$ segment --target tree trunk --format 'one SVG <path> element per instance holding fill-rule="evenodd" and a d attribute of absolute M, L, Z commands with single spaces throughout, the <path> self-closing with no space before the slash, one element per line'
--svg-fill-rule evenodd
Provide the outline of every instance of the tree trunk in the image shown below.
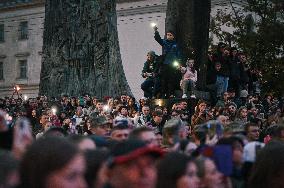
<path fill-rule="evenodd" d="M 171 30 L 176 33 L 176 37 L 178 44 L 181 49 L 184 60 L 188 58 L 194 58 L 196 61 L 196 68 L 198 71 L 198 78 L 197 85 L 198 89 L 204 90 L 206 82 L 206 65 L 208 60 L 207 55 L 209 36 L 210 13 L 211 11 L 211 0 L 168 0 L 168 4 L 166 22 L 166 31 Z"/>
<path fill-rule="evenodd" d="M 117 29 L 116 8 L 116 4 L 115 0 L 47 0 L 45 12 L 45 24 L 43 40 L 43 56 L 41 73 L 40 94 L 50 96 L 58 96 L 64 93 L 76 96 L 86 93 L 100 97 L 105 96 L 116 96 L 123 93 L 130 94 L 131 92 L 126 79 L 122 65 L 119 47 Z"/>

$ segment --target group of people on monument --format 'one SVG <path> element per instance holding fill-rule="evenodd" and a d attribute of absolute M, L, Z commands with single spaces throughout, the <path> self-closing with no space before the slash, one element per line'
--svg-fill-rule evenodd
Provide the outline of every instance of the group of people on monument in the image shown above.
<path fill-rule="evenodd" d="M 147 58 L 142 71 L 142 76 L 146 80 L 141 84 L 141 88 L 144 92 L 144 97 L 149 98 L 172 98 L 176 97 L 189 98 L 196 98 L 195 94 L 197 78 L 197 72 L 194 58 L 188 58 L 184 64 L 183 61 L 184 58 L 181 53 L 172 31 L 167 31 L 165 40 L 161 38 L 156 26 L 154 27 L 155 33 L 154 39 L 162 46 L 162 55 L 158 55 L 153 51 L 147 52 Z M 239 96 L 241 91 L 245 90 L 251 93 L 260 93 L 260 85 L 261 73 L 258 69 L 251 68 L 246 56 L 243 52 L 238 51 L 238 49 L 234 47 L 229 47 L 221 41 L 217 46 L 216 51 L 208 50 L 208 62 L 206 62 L 207 72 L 206 85 L 206 89 L 210 94 L 211 99 L 213 103 L 216 103 L 218 98 L 220 98 L 224 92 L 226 92 L 230 89 L 235 91 L 237 96 Z M 176 90 L 182 90 L 182 95 L 178 96 Z"/>

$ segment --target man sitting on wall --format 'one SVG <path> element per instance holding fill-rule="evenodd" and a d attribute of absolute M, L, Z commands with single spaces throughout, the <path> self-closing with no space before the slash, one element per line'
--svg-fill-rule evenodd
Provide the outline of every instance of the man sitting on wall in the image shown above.
<path fill-rule="evenodd" d="M 142 72 L 142 77 L 147 79 L 141 84 L 141 88 L 144 92 L 144 97 L 149 98 L 155 97 L 159 88 L 158 67 L 159 69 L 156 55 L 154 51 L 151 51 L 147 53 L 147 59 L 144 65 Z"/>

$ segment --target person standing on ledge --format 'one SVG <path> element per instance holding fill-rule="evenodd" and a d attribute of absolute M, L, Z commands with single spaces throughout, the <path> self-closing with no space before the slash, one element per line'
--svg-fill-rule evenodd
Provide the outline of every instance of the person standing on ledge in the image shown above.
<path fill-rule="evenodd" d="M 158 31 L 158 29 L 155 25 L 154 29 L 155 33 L 154 39 L 162 46 L 162 57 L 160 69 L 161 87 L 161 97 L 164 98 L 174 97 L 174 91 L 179 88 L 179 82 L 181 79 L 181 74 L 179 70 L 181 57 L 181 54 L 176 41 L 174 33 L 171 31 L 167 31 L 166 34 L 166 39 L 161 39 L 161 37 Z"/>

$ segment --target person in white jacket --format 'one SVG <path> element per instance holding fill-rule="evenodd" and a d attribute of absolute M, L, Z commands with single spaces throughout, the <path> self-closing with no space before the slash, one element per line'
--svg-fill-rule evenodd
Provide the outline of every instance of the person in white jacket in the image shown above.
<path fill-rule="evenodd" d="M 191 98 L 196 98 L 193 92 L 195 85 L 195 84 L 197 80 L 197 72 L 194 68 L 194 60 L 192 59 L 188 59 L 186 63 L 186 67 L 182 67 L 180 68 L 181 72 L 183 75 L 182 79 L 180 83 L 181 88 L 183 92 L 182 98 L 186 98 L 190 95 Z"/>

